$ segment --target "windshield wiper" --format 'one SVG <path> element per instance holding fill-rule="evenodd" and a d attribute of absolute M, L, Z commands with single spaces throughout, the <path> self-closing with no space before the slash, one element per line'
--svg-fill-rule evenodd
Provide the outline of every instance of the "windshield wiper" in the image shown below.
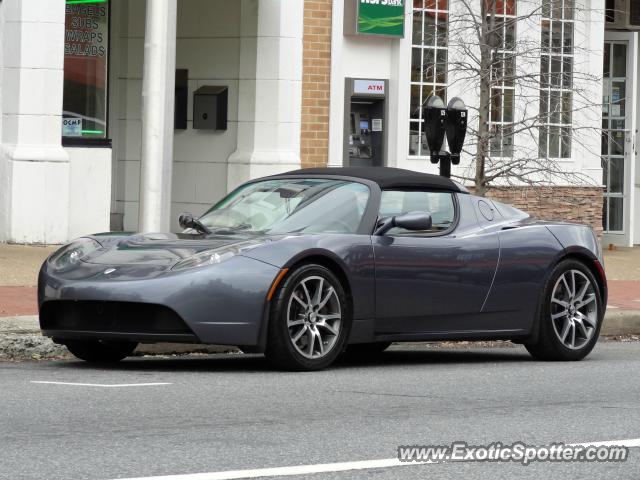
<path fill-rule="evenodd" d="M 245 231 L 251 228 L 252 226 L 253 225 L 247 223 L 243 223 L 230 227 L 226 227 L 214 230 L 209 233 L 218 234 L 232 234 L 238 232 Z"/>

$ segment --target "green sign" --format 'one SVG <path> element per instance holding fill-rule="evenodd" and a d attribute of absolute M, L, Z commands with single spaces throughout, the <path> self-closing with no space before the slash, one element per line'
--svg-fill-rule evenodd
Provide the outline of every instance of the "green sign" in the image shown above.
<path fill-rule="evenodd" d="M 357 25 L 357 33 L 362 34 L 400 37 L 404 37 L 404 0 L 358 0 Z"/>

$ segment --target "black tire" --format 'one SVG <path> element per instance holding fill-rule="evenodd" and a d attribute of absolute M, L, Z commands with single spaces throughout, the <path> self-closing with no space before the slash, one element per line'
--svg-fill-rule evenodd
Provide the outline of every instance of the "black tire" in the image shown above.
<path fill-rule="evenodd" d="M 599 286 L 591 271 L 580 261 L 572 259 L 561 261 L 553 270 L 545 283 L 538 307 L 538 326 L 539 330 L 537 340 L 533 343 L 525 343 L 525 347 L 536 360 L 556 361 L 574 361 L 581 360 L 589 354 L 597 342 L 604 315 L 604 307 L 602 303 L 602 297 Z M 584 277 L 577 273 L 576 277 L 580 279 L 586 278 L 592 285 L 594 299 L 590 302 L 589 307 L 593 306 L 598 309 L 590 314 L 594 316 L 591 322 L 595 323 L 594 329 L 589 329 L 590 338 L 585 333 L 582 337 L 583 345 L 570 348 L 561 340 L 562 333 L 559 325 L 552 320 L 552 308 L 558 308 L 553 315 L 562 313 L 564 306 L 552 306 L 552 297 L 556 284 L 560 285 L 561 277 L 566 274 L 570 276 L 572 271 L 581 273 Z M 579 333 L 587 331 L 576 325 L 567 329 L 570 333 L 572 328 Z M 562 314 L 557 322 L 565 322 L 570 313 L 565 318 Z M 568 309 L 575 304 L 570 300 Z M 574 285 L 573 290 L 579 290 Z"/>
<path fill-rule="evenodd" d="M 304 264 L 288 274 L 272 300 L 268 329 L 267 344 L 265 354 L 271 364 L 282 369 L 294 371 L 311 371 L 318 370 L 328 367 L 343 350 L 348 335 L 351 322 L 351 313 L 348 299 L 343 286 L 335 274 L 325 267 L 317 264 Z M 338 335 L 333 335 L 324 330 L 320 320 L 312 325 L 308 317 L 301 313 L 296 316 L 296 322 L 304 322 L 296 332 L 296 327 L 288 327 L 288 308 L 296 308 L 306 311 L 301 305 L 294 307 L 293 294 L 301 288 L 301 282 L 310 280 L 314 278 L 323 278 L 323 286 L 331 286 L 336 294 L 331 296 L 331 307 L 339 306 L 340 320 Z M 317 338 L 308 330 L 321 331 L 331 343 L 329 349 L 317 358 L 309 358 L 299 351 L 300 345 L 295 346 L 293 337 L 299 332 L 306 327 L 304 335 L 312 339 L 310 343 L 307 339 L 306 347 L 310 345 L 311 357 L 315 354 L 314 345 L 320 349 L 320 343 L 326 348 L 322 337 Z M 316 310 L 317 317 L 321 317 L 320 310 Z M 315 297 L 314 292 L 309 292 L 311 297 Z M 299 341 L 306 342 L 302 336 Z"/>
<path fill-rule="evenodd" d="M 378 355 L 385 351 L 393 342 L 376 342 L 374 343 L 369 343 L 351 344 L 346 347 L 345 353 L 351 356 L 362 356 L 369 357 Z"/>
<path fill-rule="evenodd" d="M 93 340 L 68 340 L 64 342 L 68 350 L 76 357 L 87 362 L 98 363 L 115 363 L 131 355 L 137 346 L 137 343 L 133 342 Z"/>

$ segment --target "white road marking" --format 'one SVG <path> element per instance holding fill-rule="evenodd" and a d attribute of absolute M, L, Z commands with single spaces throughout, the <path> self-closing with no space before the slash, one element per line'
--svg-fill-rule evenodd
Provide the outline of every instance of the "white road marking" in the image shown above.
<path fill-rule="evenodd" d="M 42 384 L 68 385 L 75 386 L 86 386 L 108 388 L 132 387 L 145 386 L 152 386 L 171 385 L 171 383 L 158 382 L 156 383 L 148 383 L 126 384 L 106 384 L 84 383 L 67 382 L 47 381 L 31 381 L 31 383 Z"/>
<path fill-rule="evenodd" d="M 619 309 L 620 307 L 613 305 L 607 305 L 607 309 Z"/>
<path fill-rule="evenodd" d="M 336 463 L 280 467 L 227 471 L 203 473 L 160 476 L 150 477 L 129 478 L 121 480 L 225 480 L 286 476 L 311 474 L 357 470 L 380 468 L 385 468 L 423 464 L 432 462 L 402 462 L 395 458 L 385 459 L 344 462 Z"/>
<path fill-rule="evenodd" d="M 169 475 L 160 476 L 127 478 L 118 480 L 232 480 L 265 477 L 273 477 L 288 476 L 345 471 L 420 465 L 438 463 L 434 461 L 414 462 L 402 462 L 396 458 L 383 459 L 308 465 L 237 470 L 202 473 Z M 640 447 L 640 438 L 634 439 L 568 444 L 566 446 L 592 446 L 596 447 L 611 446 Z"/>
<path fill-rule="evenodd" d="M 636 447 L 640 447 L 640 438 L 635 439 L 619 440 L 586 443 L 572 444 L 567 444 L 570 446 L 581 446 L 585 447 L 592 446 L 596 447 L 617 446 L 622 446 L 630 448 Z"/>

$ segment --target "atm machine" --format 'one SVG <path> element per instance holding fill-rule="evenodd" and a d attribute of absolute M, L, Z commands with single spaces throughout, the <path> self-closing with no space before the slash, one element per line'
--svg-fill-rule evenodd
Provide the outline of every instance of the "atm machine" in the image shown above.
<path fill-rule="evenodd" d="M 386 162 L 386 104 L 387 80 L 369 79 L 359 79 L 347 78 L 345 92 L 345 117 L 344 166 L 384 166 Z"/>

